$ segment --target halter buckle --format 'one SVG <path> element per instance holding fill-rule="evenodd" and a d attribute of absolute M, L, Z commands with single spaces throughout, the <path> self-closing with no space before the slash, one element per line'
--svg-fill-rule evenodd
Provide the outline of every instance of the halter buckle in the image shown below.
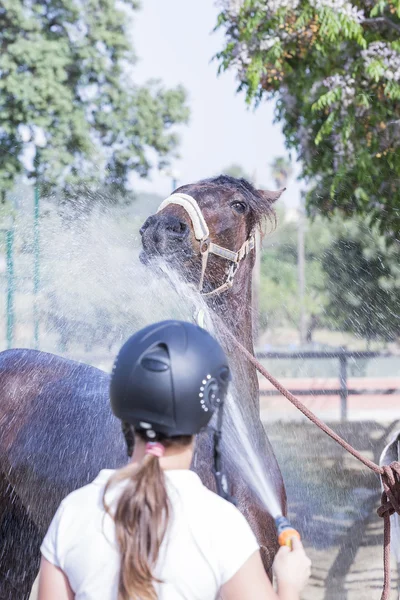
<path fill-rule="evenodd" d="M 229 287 L 232 287 L 234 278 L 236 273 L 238 269 L 240 264 L 239 262 L 234 262 L 236 263 L 232 263 L 230 268 L 228 274 L 226 282 Z"/>
<path fill-rule="evenodd" d="M 210 245 L 210 239 L 207 237 L 200 241 L 200 252 L 201 254 L 205 254 L 208 253 Z"/>

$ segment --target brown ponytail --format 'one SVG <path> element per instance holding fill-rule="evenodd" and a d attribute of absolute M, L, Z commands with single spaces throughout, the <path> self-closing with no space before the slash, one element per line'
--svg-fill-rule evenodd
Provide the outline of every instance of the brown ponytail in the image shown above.
<path fill-rule="evenodd" d="M 153 583 L 161 583 L 153 574 L 153 570 L 156 564 L 163 539 L 167 529 L 170 515 L 170 506 L 166 488 L 164 475 L 157 457 L 147 454 L 139 465 L 132 463 L 116 472 L 106 485 L 103 497 L 103 502 L 105 509 L 112 517 L 115 523 L 117 541 L 121 557 L 121 564 L 118 591 L 118 600 L 157 600 L 157 594 Z M 106 503 L 105 497 L 109 489 L 127 479 L 114 513 Z M 162 443 L 166 448 L 175 445 L 189 445 L 192 440 L 192 436 L 183 436 L 179 438 L 163 439 Z"/>

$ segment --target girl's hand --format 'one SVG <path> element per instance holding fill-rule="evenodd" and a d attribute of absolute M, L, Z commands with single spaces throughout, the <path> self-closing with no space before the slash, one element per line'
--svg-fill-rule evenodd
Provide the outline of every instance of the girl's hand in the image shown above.
<path fill-rule="evenodd" d="M 273 569 L 278 585 L 278 592 L 284 589 L 290 588 L 299 594 L 307 584 L 311 573 L 311 562 L 304 550 L 302 543 L 296 538 L 292 538 L 292 549 L 287 546 L 282 546 L 279 550 L 275 558 L 273 565 Z"/>

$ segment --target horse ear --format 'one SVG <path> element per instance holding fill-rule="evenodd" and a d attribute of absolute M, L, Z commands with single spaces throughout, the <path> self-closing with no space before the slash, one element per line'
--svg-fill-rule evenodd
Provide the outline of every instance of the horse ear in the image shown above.
<path fill-rule="evenodd" d="M 265 201 L 269 204 L 271 204 L 275 203 L 286 189 L 287 188 L 283 188 L 281 189 L 276 191 L 266 190 L 258 190 L 258 191 L 262 196 Z"/>

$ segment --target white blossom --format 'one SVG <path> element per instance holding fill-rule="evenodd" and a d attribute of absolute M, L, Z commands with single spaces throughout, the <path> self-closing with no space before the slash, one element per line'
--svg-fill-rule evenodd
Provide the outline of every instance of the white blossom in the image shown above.
<path fill-rule="evenodd" d="M 383 63 L 385 71 L 384 72 L 383 77 L 391 81 L 400 82 L 400 54 L 386 43 L 381 41 L 377 41 L 370 44 L 367 49 L 362 51 L 362 55 L 366 69 L 374 60 L 378 59 Z"/>
<path fill-rule="evenodd" d="M 36 146 L 42 148 L 43 148 L 47 145 L 47 141 L 44 129 L 42 127 L 34 126 L 32 127 L 33 133 L 33 140 Z"/>
<path fill-rule="evenodd" d="M 299 6 L 300 0 L 259 0 L 255 4 L 256 9 L 264 10 L 272 14 L 283 8 L 291 10 L 295 10 Z M 227 12 L 231 17 L 237 17 L 244 3 L 244 0 L 220 0 L 220 3 Z"/>
<path fill-rule="evenodd" d="M 276 36 L 272 37 L 267 37 L 261 40 L 259 44 L 259 49 L 262 51 L 266 51 L 273 47 L 275 44 L 280 42 L 280 38 Z"/>
<path fill-rule="evenodd" d="M 250 53 L 248 45 L 244 42 L 237 42 L 232 52 L 233 59 L 233 63 L 237 65 L 241 66 L 250 65 L 251 61 Z"/>
<path fill-rule="evenodd" d="M 323 85 L 329 90 L 341 89 L 341 96 L 340 100 L 331 105 L 331 109 L 340 109 L 341 117 L 345 117 L 349 108 L 354 102 L 356 94 L 355 85 L 355 79 L 349 74 L 343 75 L 339 74 L 335 74 L 328 77 L 323 80 Z M 354 147 L 352 141 L 348 139 L 344 139 L 340 130 L 332 134 L 332 138 L 334 153 L 334 169 L 338 170 L 341 164 L 345 162 L 348 166 L 352 166 L 355 162 L 354 153 Z M 357 107 L 361 116 L 364 111 L 364 107 Z"/>
<path fill-rule="evenodd" d="M 360 9 L 347 0 L 310 0 L 310 3 L 315 9 L 320 10 L 324 8 L 328 8 L 349 18 L 357 23 L 361 23 L 365 19 L 364 11 Z"/>
<path fill-rule="evenodd" d="M 291 10 L 295 10 L 299 4 L 299 0 L 269 0 L 264 3 L 264 8 L 269 11 L 273 13 L 277 12 L 280 9 L 285 8 Z"/>
<path fill-rule="evenodd" d="M 24 124 L 20 124 L 18 127 L 18 132 L 20 136 L 23 143 L 27 143 L 31 140 L 32 136 L 32 133 L 31 128 Z"/>
<path fill-rule="evenodd" d="M 357 23 L 361 23 L 365 18 L 364 11 L 353 4 L 348 0 L 310 0 L 310 4 L 318 10 L 328 8 L 343 15 Z M 273 14 L 283 8 L 290 10 L 294 10 L 298 8 L 301 0 L 259 0 L 255 4 L 257 9 L 261 9 Z M 237 17 L 244 3 L 244 0 L 221 0 L 219 2 L 231 17 Z"/>
<path fill-rule="evenodd" d="M 341 89 L 341 109 L 346 110 L 353 103 L 355 96 L 355 79 L 350 75 L 345 75 L 335 74 L 328 77 L 323 80 L 323 85 L 329 90 L 333 90 L 339 88 Z"/>
<path fill-rule="evenodd" d="M 313 154 L 312 150 L 315 148 L 314 141 L 314 137 L 312 128 L 308 127 L 307 128 L 304 124 L 300 124 L 297 131 L 297 136 L 300 142 L 302 151 L 302 159 L 308 162 L 312 161 Z"/>
<path fill-rule="evenodd" d="M 222 6 L 227 12 L 231 17 L 237 17 L 244 3 L 244 0 L 221 0 L 220 4 L 222 5 Z"/>
<path fill-rule="evenodd" d="M 332 137 L 334 153 L 334 169 L 337 171 L 341 165 L 345 162 L 348 167 L 352 167 L 355 163 L 355 154 L 354 145 L 350 139 L 344 140 L 341 133 L 334 133 Z"/>

